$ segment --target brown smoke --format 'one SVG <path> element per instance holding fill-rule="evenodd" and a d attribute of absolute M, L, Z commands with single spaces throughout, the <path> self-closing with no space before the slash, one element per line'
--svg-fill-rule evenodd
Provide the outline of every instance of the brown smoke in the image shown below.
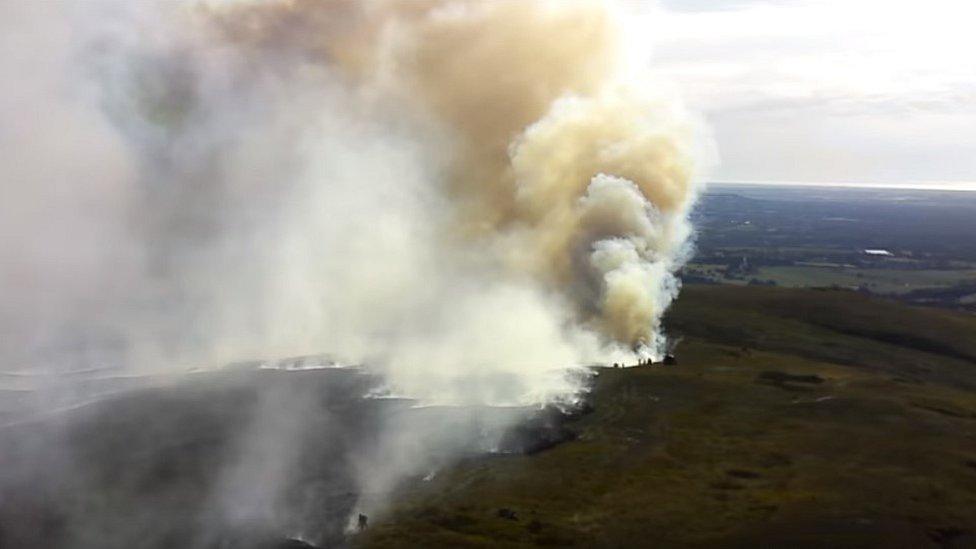
<path fill-rule="evenodd" d="M 440 183 L 455 210 L 444 240 L 477 251 L 511 277 L 526 277 L 572 304 L 579 324 L 646 356 L 660 352 L 659 319 L 678 288 L 672 273 L 681 264 L 689 232 L 685 217 L 697 191 L 693 182 L 690 127 L 673 105 L 653 98 L 643 83 L 627 78 L 622 56 L 622 32 L 617 14 L 604 2 L 535 2 L 452 0 L 358 2 L 336 0 L 283 0 L 279 2 L 210 7 L 205 14 L 225 39 L 258 55 L 300 55 L 310 63 L 333 68 L 354 87 L 382 103 L 392 104 L 450 137 L 448 175 Z"/>

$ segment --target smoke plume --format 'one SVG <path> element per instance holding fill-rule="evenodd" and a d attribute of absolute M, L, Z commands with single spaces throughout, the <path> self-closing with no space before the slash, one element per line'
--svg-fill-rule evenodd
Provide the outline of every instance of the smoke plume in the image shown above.
<path fill-rule="evenodd" d="M 14 296 L 3 312 L 4 358 L 13 367 L 71 362 L 123 364 L 128 367 L 206 366 L 243 358 L 326 351 L 384 369 L 400 389 L 460 400 L 534 400 L 568 388 L 543 384 L 551 369 L 604 360 L 661 355 L 660 317 L 679 288 L 673 274 L 684 260 L 690 231 L 685 217 L 695 197 L 692 124 L 677 103 L 652 90 L 622 51 L 630 42 L 620 14 L 603 2 L 521 2 L 284 0 L 280 1 L 140 6 L 93 4 L 88 10 L 6 5 L 10 21 L 32 21 L 55 31 L 41 38 L 25 24 L 8 34 L 5 63 L 24 74 L 21 96 L 4 94 L 5 168 L 4 294 Z M 30 62 L 26 46 L 42 40 L 51 54 L 39 63 Z"/>
<path fill-rule="evenodd" d="M 78 387 L 54 375 L 78 371 L 169 372 L 327 352 L 339 363 L 365 366 L 386 384 L 375 392 L 439 404 L 510 405 L 572 400 L 581 388 L 580 376 L 566 373 L 584 365 L 661 357 L 666 346 L 660 319 L 681 286 L 674 273 L 688 257 L 691 229 L 686 217 L 698 194 L 699 140 L 695 121 L 658 84 L 643 80 L 644 49 L 624 7 L 600 1 L 384 0 L 255 0 L 146 3 L 102 0 L 80 3 L 0 2 L 0 70 L 11 79 L 0 93 L 0 293 L 0 371 L 28 374 L 51 390 L 33 393 L 42 408 L 75 405 Z M 212 500 L 234 523 L 272 516 L 272 497 L 299 458 L 293 452 L 276 461 L 267 455 L 303 436 L 305 408 L 276 393 L 261 408 Z M 375 447 L 388 449 L 360 460 L 360 484 L 380 493 L 404 473 L 424 470 L 431 458 L 401 429 L 392 429 Z M 470 435 L 426 434 L 445 448 Z M 268 481 L 256 493 L 241 484 L 258 476 Z M 283 401 L 296 407 L 286 418 L 274 416 Z M 413 433 L 424 431 L 423 421 L 403 419 Z"/>
<path fill-rule="evenodd" d="M 679 288 L 672 274 L 683 262 L 690 233 L 685 216 L 697 192 L 693 178 L 691 123 L 675 104 L 658 98 L 625 62 L 622 50 L 626 33 L 617 14 L 603 2 L 384 2 L 362 5 L 334 2 L 297 1 L 213 10 L 212 14 L 228 39 L 258 52 L 299 55 L 307 62 L 333 65 L 360 92 L 375 101 L 408 113 L 405 117 L 426 142 L 436 133 L 442 140 L 436 185 L 449 207 L 434 235 L 437 249 L 452 249 L 451 262 L 493 274 L 491 283 L 519 284 L 567 308 L 556 323 L 564 333 L 578 330 L 598 338 L 597 349 L 573 344 L 578 361 L 635 353 L 644 358 L 659 358 L 664 345 L 658 321 Z"/>

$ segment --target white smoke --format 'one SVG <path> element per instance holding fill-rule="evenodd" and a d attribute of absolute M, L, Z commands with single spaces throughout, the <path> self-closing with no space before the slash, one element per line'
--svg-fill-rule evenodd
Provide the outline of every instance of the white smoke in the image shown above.
<path fill-rule="evenodd" d="M 367 360 L 390 374 L 392 382 L 430 398 L 526 402 L 570 387 L 539 387 L 551 370 L 629 354 L 660 355 L 659 319 L 678 287 L 671 273 L 681 264 L 689 233 L 685 216 L 696 193 L 691 177 L 689 122 L 673 104 L 620 85 L 619 73 L 596 66 L 617 52 L 616 19 L 599 4 L 519 6 L 470 3 L 416 6 L 382 3 L 362 12 L 369 25 L 342 11 L 353 30 L 299 28 L 283 46 L 279 27 L 252 25 L 245 39 L 212 32 L 210 21 L 275 21 L 280 8 L 315 14 L 333 4 L 256 4 L 248 18 L 250 3 L 203 13 L 189 5 L 121 6 L 115 3 L 94 4 L 88 9 L 8 5 L 5 65 L 24 76 L 4 97 L 4 294 L 10 296 L 2 316 L 6 368 L 34 365 L 92 367 L 110 361 L 138 368 L 206 366 L 239 359 L 331 350 L 353 362 Z M 387 46 L 390 40 L 445 67 L 415 66 Z M 509 79 L 473 73 L 453 57 L 507 69 Z M 553 68 L 510 56 L 541 43 L 539 56 L 563 62 Z M 577 26 L 587 33 L 554 49 L 543 40 Z M 512 102 L 487 121 L 476 107 L 494 109 L 492 92 Z M 508 392 L 463 380 L 470 374 L 482 380 L 507 378 Z M 364 58 L 351 81 L 348 44 L 351 40 Z M 49 53 L 34 63 L 28 48 L 41 40 Z M 482 40 L 482 34 L 496 31 L 512 43 Z M 312 48 L 321 43 L 330 48 L 328 56 Z"/>
<path fill-rule="evenodd" d="M 228 362 L 326 352 L 382 374 L 391 391 L 438 404 L 535 404 L 570 399 L 581 389 L 579 379 L 565 372 L 590 364 L 660 356 L 666 344 L 659 320 L 680 287 L 674 275 L 688 254 L 688 212 L 696 197 L 694 122 L 672 101 L 637 80 L 622 15 L 603 2 L 243 2 L 205 3 L 92 3 L 10 2 L 0 4 L 0 71 L 11 79 L 0 93 L 0 293 L 0 371 L 62 371 L 107 367 L 137 372 L 217 367 Z M 423 465 L 421 458 L 378 475 L 383 459 L 372 460 L 371 490 Z M 260 433 L 275 421 L 258 419 L 253 448 L 266 449 Z M 243 458 L 235 480 L 256 462 Z"/>

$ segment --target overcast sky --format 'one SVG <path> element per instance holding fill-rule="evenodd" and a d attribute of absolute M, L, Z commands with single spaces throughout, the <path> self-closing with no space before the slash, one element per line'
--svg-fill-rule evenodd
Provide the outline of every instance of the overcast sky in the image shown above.
<path fill-rule="evenodd" d="M 948 182 L 976 189 L 976 0 L 662 0 L 661 10 L 646 19 L 655 39 L 654 71 L 674 82 L 692 106 L 705 114 L 715 134 L 722 160 L 712 176 L 714 180 L 746 181 L 860 182 L 889 184 Z"/>

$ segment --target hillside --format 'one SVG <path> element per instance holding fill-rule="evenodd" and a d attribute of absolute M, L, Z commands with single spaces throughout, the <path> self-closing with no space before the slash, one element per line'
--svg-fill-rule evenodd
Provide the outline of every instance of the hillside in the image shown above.
<path fill-rule="evenodd" d="M 591 398 L 593 411 L 570 424 L 578 439 L 538 453 L 469 459 L 427 481 L 414 480 L 403 486 L 397 503 L 356 541 L 366 547 L 515 547 L 540 545 L 592 547 L 677 546 L 720 547 L 947 547 L 976 545 L 976 318 L 946 311 L 915 308 L 843 291 L 792 290 L 762 287 L 687 286 L 668 319 L 669 331 L 684 338 L 677 349 L 678 365 L 598 370 Z"/>

